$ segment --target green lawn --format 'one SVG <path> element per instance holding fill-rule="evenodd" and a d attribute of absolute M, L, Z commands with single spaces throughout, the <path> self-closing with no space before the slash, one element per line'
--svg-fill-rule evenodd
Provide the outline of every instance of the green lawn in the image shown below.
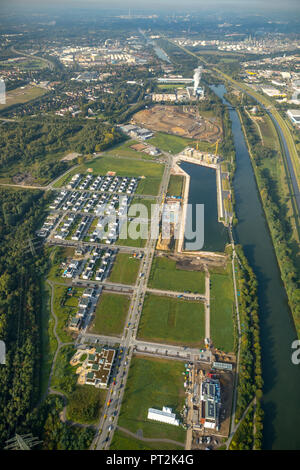
<path fill-rule="evenodd" d="M 188 345 L 192 347 L 202 347 L 204 343 L 205 328 L 204 305 L 200 302 L 183 300 L 175 298 L 146 294 L 141 318 L 138 331 L 138 338 L 145 340 L 180 345 Z"/>
<path fill-rule="evenodd" d="M 148 176 L 140 181 L 136 191 L 136 194 L 143 194 L 156 196 L 158 195 L 161 181 L 161 177 L 157 178 L 157 177 Z M 163 165 L 160 165 L 162 169 L 163 169 Z"/>
<path fill-rule="evenodd" d="M 228 264 L 227 270 L 222 273 L 224 274 L 216 273 L 211 273 L 211 289 L 210 314 L 211 336 L 214 346 L 219 349 L 226 352 L 232 352 L 234 344 L 233 338 L 234 332 L 233 321 L 234 301 L 233 284 L 230 264 Z"/>
<path fill-rule="evenodd" d="M 130 436 L 121 431 L 118 428 L 114 433 L 112 442 L 110 446 L 110 450 L 183 450 L 183 447 L 168 443 L 160 442 L 143 442 L 143 441 Z"/>
<path fill-rule="evenodd" d="M 148 214 L 148 219 L 151 219 L 151 215 L 152 205 L 153 205 L 157 204 L 157 200 L 154 198 L 144 198 L 137 196 L 135 196 L 132 201 L 131 205 L 139 204 L 144 206 L 147 210 Z M 153 210 L 155 210 L 154 207 Z"/>
<path fill-rule="evenodd" d="M 137 194 L 147 194 L 156 196 L 158 193 L 160 184 L 164 169 L 164 165 L 159 163 L 129 158 L 119 158 L 114 156 L 110 156 L 106 154 L 85 163 L 57 181 L 54 187 L 60 187 L 68 182 L 75 173 L 86 173 L 87 168 L 92 168 L 94 176 L 98 174 L 104 175 L 109 171 L 114 171 L 119 176 L 145 177 L 139 183 L 137 190 Z"/>
<path fill-rule="evenodd" d="M 158 256 L 154 258 L 151 269 L 149 280 L 149 287 L 165 290 L 172 290 L 181 292 L 188 290 L 194 292 L 204 293 L 205 289 L 205 273 L 202 271 L 189 271 L 176 268 L 176 261 L 163 257 Z"/>
<path fill-rule="evenodd" d="M 119 237 L 116 244 L 122 246 L 129 246 L 139 248 L 143 248 L 147 241 L 150 228 L 150 222 L 146 223 L 136 224 L 134 220 L 127 223 L 127 230 L 124 234 L 124 238 Z"/>
<path fill-rule="evenodd" d="M 118 253 L 115 260 L 109 279 L 109 281 L 113 282 L 126 284 L 133 285 L 135 284 L 140 264 L 140 260 L 136 258 L 133 258 L 133 256 L 125 253 Z"/>
<path fill-rule="evenodd" d="M 162 409 L 163 405 L 171 407 L 179 419 L 179 414 L 183 407 L 185 399 L 183 380 L 184 364 L 181 362 L 158 359 L 138 357 L 133 357 L 131 363 L 123 401 L 118 422 L 118 425 L 127 429 L 135 433 L 139 430 L 143 430 L 143 436 L 150 438 L 169 438 L 183 443 L 185 439 L 185 432 L 183 428 L 175 426 L 151 421 L 147 420 L 148 408 L 152 407 Z"/>
<path fill-rule="evenodd" d="M 167 193 L 171 196 L 181 196 L 182 192 L 183 183 L 184 181 L 184 177 L 180 175 L 171 175 L 170 178 Z"/>
<path fill-rule="evenodd" d="M 132 148 L 131 147 L 131 146 L 139 143 L 139 142 L 133 140 L 129 140 L 124 143 L 119 144 L 115 146 L 108 151 L 107 150 L 106 155 L 111 155 L 129 157 L 144 159 L 151 159 L 154 158 L 150 156 L 146 153 L 141 151 L 137 151 Z"/>
<path fill-rule="evenodd" d="M 269 116 L 265 114 L 262 121 L 256 120 L 256 122 L 259 126 L 263 137 L 263 141 L 264 145 L 274 150 L 279 150 L 279 144 L 277 134 L 273 124 Z"/>
<path fill-rule="evenodd" d="M 92 327 L 90 332 L 105 335 L 121 335 L 125 324 L 126 317 L 128 312 L 130 300 L 127 296 L 119 294 L 102 293 L 96 309 L 95 316 Z"/>
<path fill-rule="evenodd" d="M 0 111 L 11 106 L 16 104 L 25 103 L 29 101 L 39 97 L 45 94 L 46 90 L 42 88 L 35 86 L 29 85 L 24 86 L 16 88 L 12 90 L 6 92 L 6 104 L 0 104 Z"/>
<path fill-rule="evenodd" d="M 150 144 L 155 146 L 164 151 L 169 152 L 173 154 L 176 154 L 182 151 L 185 147 L 189 146 L 194 142 L 192 139 L 184 138 L 179 136 L 166 134 L 167 133 L 157 132 L 154 137 L 148 140 Z"/>

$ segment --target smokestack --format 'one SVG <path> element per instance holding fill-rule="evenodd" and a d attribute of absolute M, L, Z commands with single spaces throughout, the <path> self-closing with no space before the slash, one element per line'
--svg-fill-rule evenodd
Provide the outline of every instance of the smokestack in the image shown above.
<path fill-rule="evenodd" d="M 194 70 L 194 77 L 193 75 L 194 81 L 194 95 L 196 95 L 196 91 L 199 85 L 201 77 L 202 67 L 200 66 Z"/>

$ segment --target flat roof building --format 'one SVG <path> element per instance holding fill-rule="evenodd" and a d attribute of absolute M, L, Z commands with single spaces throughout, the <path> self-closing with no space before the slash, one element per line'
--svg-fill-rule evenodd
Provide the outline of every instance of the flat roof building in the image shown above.
<path fill-rule="evenodd" d="M 220 383 L 218 379 L 205 378 L 201 383 L 200 392 L 200 397 L 202 405 L 201 407 L 202 411 L 202 417 L 203 423 L 205 428 L 212 429 L 218 428 L 219 424 L 219 414 L 221 403 Z"/>
<path fill-rule="evenodd" d="M 213 362 L 212 367 L 214 369 L 225 370 L 232 371 L 232 367 L 233 368 L 231 363 L 217 362 Z"/>
<path fill-rule="evenodd" d="M 289 117 L 293 124 L 300 125 L 300 109 L 289 109 L 287 112 L 288 117 Z"/>
<path fill-rule="evenodd" d="M 107 388 L 115 356 L 115 349 L 104 349 L 97 349 L 95 354 L 89 354 L 87 363 L 88 371 L 86 378 L 85 383 L 100 388 Z"/>
<path fill-rule="evenodd" d="M 162 410 L 155 409 L 151 408 L 148 409 L 148 414 L 147 418 L 156 421 L 162 422 L 168 424 L 179 426 L 180 423 L 178 419 L 176 419 L 176 414 L 172 413 L 172 409 L 167 407 L 163 406 Z"/>

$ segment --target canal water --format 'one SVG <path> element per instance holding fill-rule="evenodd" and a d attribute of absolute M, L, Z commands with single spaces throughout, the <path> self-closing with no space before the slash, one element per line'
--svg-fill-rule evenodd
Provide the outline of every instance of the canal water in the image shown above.
<path fill-rule="evenodd" d="M 193 214 L 192 220 L 195 221 L 195 208 L 196 204 L 204 204 L 204 245 L 202 249 L 206 251 L 215 251 L 224 252 L 225 246 L 228 241 L 228 233 L 223 224 L 218 222 L 217 194 L 216 177 L 216 171 L 213 169 L 185 162 L 181 162 L 180 166 L 186 173 L 190 175 L 190 183 L 188 199 L 189 202 L 193 207 L 192 215 Z M 186 222 L 189 223 L 188 217 Z"/>
<path fill-rule="evenodd" d="M 229 108 L 236 153 L 237 167 L 234 180 L 234 187 L 236 203 L 236 211 L 239 222 L 235 230 L 235 240 L 243 246 L 246 255 L 258 279 L 258 291 L 260 311 L 262 358 L 264 389 L 263 407 L 265 412 L 263 449 L 300 449 L 300 366 L 292 364 L 291 357 L 292 352 L 291 345 L 297 337 L 287 300 L 271 239 L 263 212 L 249 155 L 237 112 L 231 109 L 230 105 L 224 98 L 225 89 L 223 85 L 211 87 Z"/>

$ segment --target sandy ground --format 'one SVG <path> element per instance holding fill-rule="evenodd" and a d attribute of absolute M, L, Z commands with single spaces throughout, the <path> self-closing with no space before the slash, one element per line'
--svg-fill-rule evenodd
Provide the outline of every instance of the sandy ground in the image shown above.
<path fill-rule="evenodd" d="M 183 137 L 205 140 L 210 142 L 214 142 L 221 137 L 222 133 L 221 127 L 215 118 L 208 119 L 200 116 L 197 107 L 171 106 L 156 105 L 151 108 L 140 111 L 133 116 L 133 122 L 140 125 L 155 131 L 163 132 L 177 135 Z"/>

